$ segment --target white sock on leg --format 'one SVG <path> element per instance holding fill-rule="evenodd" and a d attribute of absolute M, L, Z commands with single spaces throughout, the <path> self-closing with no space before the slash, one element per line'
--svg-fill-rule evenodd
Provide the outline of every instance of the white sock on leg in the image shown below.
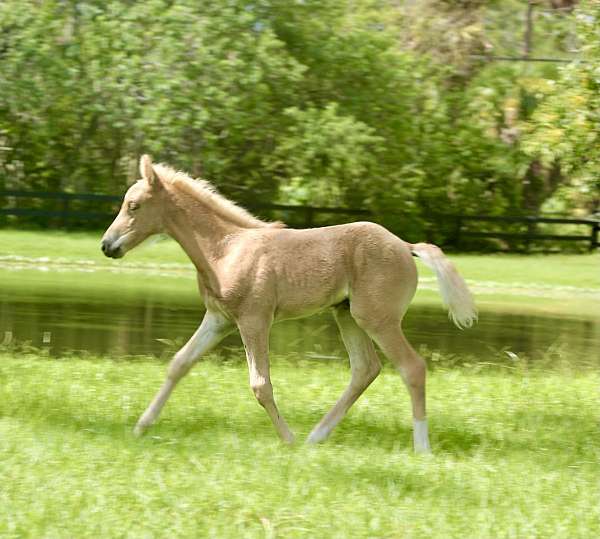
<path fill-rule="evenodd" d="M 413 418 L 413 433 L 414 449 L 415 453 L 430 453 L 431 451 L 429 440 L 428 431 L 428 424 L 427 419 L 419 420 Z"/>

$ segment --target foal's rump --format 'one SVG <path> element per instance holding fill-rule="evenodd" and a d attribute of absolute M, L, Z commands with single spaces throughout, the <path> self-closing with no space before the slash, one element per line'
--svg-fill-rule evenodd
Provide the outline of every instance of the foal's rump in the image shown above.
<path fill-rule="evenodd" d="M 453 264 L 436 245 L 424 243 L 411 244 L 402 240 L 381 226 L 366 222 L 347 225 L 354 232 L 358 232 L 354 238 L 352 249 L 353 259 L 349 289 L 355 317 L 386 318 L 402 317 L 414 295 L 417 284 L 417 270 L 411 255 L 416 256 L 427 266 L 435 272 L 444 305 L 449 309 L 449 316 L 458 328 L 470 327 L 477 318 L 477 311 L 471 294 L 465 282 Z M 360 291 L 361 295 L 360 301 L 362 305 L 357 305 L 356 293 Z M 376 312 L 366 312 L 365 307 Z"/>

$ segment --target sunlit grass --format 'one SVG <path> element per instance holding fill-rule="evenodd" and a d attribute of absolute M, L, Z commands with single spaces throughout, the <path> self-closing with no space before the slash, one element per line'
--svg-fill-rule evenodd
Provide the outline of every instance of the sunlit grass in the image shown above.
<path fill-rule="evenodd" d="M 488 254 L 484 255 L 466 254 L 451 254 L 450 256 L 461 272 L 470 279 L 484 281 L 494 281 L 502 283 L 534 283 L 543 285 L 600 288 L 600 253 L 596 250 L 595 252 L 582 254 L 542 254 L 528 255 L 506 254 Z"/>
<path fill-rule="evenodd" d="M 0 255 L 12 255 L 34 257 L 64 258 L 74 260 L 88 260 L 101 264 L 111 264 L 111 260 L 105 257 L 101 251 L 100 242 L 104 231 L 80 232 L 68 232 L 55 230 L 35 231 L 24 231 L 5 229 L 0 231 Z M 165 236 L 158 236 L 148 240 L 127 255 L 127 260 L 140 262 L 189 263 L 189 260 L 176 242 Z"/>
<path fill-rule="evenodd" d="M 485 537 L 588 538 L 600 535 L 599 433 L 597 420 L 598 372 L 588 368 L 576 372 L 559 361 L 551 371 L 512 358 L 503 366 L 452 367 L 438 357 L 429 376 L 429 409 L 434 457 L 416 458 L 411 451 L 411 428 L 408 398 L 397 374 L 386 368 L 328 441 L 316 447 L 280 444 L 264 411 L 257 405 L 248 387 L 246 367 L 239 351 L 224 359 L 216 355 L 199 364 L 177 389 L 159 421 L 144 439 L 134 438 L 129 431 L 163 379 L 165 365 L 150 359 L 127 361 L 75 357 L 50 360 L 38 351 L 5 352 L 0 353 L 0 532 L 2 538 L 193 537 L 320 537 L 415 537 L 446 538 Z M 341 392 L 349 376 L 348 367 L 338 362 L 293 362 L 273 357 L 273 378 L 280 409 L 301 441 Z"/>

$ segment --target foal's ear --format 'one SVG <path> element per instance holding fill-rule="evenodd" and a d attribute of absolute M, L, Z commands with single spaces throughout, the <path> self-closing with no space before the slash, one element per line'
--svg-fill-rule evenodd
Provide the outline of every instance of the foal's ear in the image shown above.
<path fill-rule="evenodd" d="M 157 175 L 154 169 L 152 164 L 152 160 L 150 156 L 145 154 L 140 157 L 140 173 L 143 179 L 146 180 L 151 187 L 157 187 L 159 182 Z"/>

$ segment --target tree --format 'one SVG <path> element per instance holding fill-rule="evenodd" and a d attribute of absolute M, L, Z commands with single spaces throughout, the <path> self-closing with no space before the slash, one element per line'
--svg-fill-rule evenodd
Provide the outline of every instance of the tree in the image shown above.
<path fill-rule="evenodd" d="M 586 1 L 576 10 L 577 31 L 581 44 L 582 61 L 575 61 L 563 68 L 556 84 L 549 85 L 540 97 L 541 103 L 526 126 L 526 136 L 523 146 L 526 153 L 544 165 L 550 166 L 559 162 L 563 181 L 557 185 L 558 195 L 554 201 L 554 207 L 566 210 L 581 209 L 588 212 L 597 212 L 600 208 L 600 135 L 598 129 L 600 122 L 600 32 L 600 6 L 595 1 Z"/>
<path fill-rule="evenodd" d="M 442 214 L 537 211 L 569 179 L 589 183 L 577 158 L 582 148 L 588 149 L 574 127 L 568 132 L 572 150 L 545 149 L 558 121 L 571 121 L 572 110 L 557 112 L 561 97 L 554 90 L 580 87 L 585 77 L 587 93 L 576 93 L 570 103 L 582 98 L 591 122 L 597 106 L 591 84 L 595 67 L 570 66 L 553 87 L 558 74 L 554 67 L 489 63 L 482 58 L 489 51 L 500 52 L 507 20 L 516 25 L 519 1 L 496 2 L 427 0 L 419 3 L 364 0 L 243 1 L 149 0 L 145 2 L 85 0 L 7 0 L 0 4 L 0 171 L 8 186 L 56 190 L 120 192 L 136 174 L 136 159 L 144 152 L 208 179 L 239 202 L 272 201 L 369 207 L 384 224 L 415 241 L 427 232 L 431 240 L 442 241 L 450 234 Z M 561 32 L 534 41 L 545 50 L 565 41 Z"/>

